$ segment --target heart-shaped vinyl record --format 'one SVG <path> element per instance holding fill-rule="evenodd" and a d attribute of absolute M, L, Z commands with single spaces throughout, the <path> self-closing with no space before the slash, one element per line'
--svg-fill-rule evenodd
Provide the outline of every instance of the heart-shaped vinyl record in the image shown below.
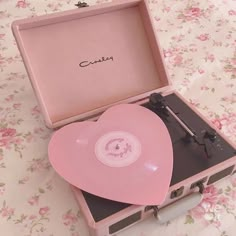
<path fill-rule="evenodd" d="M 68 125 L 55 132 L 49 144 L 49 158 L 54 169 L 67 181 L 78 188 L 95 195 L 108 199 L 121 202 L 140 205 L 159 205 L 164 201 L 169 188 L 173 166 L 173 153 L 171 140 L 167 128 L 160 118 L 153 112 L 141 106 L 132 104 L 123 104 L 121 105 L 113 106 L 101 115 L 98 121 L 94 122 L 90 121 L 79 122 Z"/>

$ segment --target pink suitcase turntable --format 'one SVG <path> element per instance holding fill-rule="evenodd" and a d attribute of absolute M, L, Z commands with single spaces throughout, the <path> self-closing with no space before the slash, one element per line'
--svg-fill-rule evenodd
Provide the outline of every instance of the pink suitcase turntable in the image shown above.
<path fill-rule="evenodd" d="M 170 89 L 170 84 L 146 0 L 118 0 L 110 3 L 16 21 L 11 25 L 33 88 L 37 96 L 47 126 L 56 129 L 49 144 L 49 158 L 54 169 L 70 184 L 88 225 L 91 236 L 104 236 L 112 235 L 148 217 L 155 217 L 159 223 L 166 222 L 199 204 L 205 187 L 236 172 L 235 146 L 217 130 L 175 91 Z"/>

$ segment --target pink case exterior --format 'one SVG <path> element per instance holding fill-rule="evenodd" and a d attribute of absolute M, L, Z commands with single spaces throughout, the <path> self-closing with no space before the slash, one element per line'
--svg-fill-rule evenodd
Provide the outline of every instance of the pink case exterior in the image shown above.
<path fill-rule="evenodd" d="M 145 212 L 145 206 L 141 206 L 133 205 L 122 210 L 117 213 L 98 222 L 95 222 L 86 203 L 82 193 L 79 189 L 72 187 L 72 191 L 74 192 L 76 199 L 84 216 L 88 225 L 88 228 L 91 236 L 102 236 L 107 235 L 105 236 L 114 235 L 109 233 L 109 226 L 120 221 L 125 218 L 140 211 L 142 212 L 141 219 L 133 224 L 129 225 L 128 228 L 137 223 L 149 217 L 153 217 L 153 211 L 149 211 Z M 198 187 L 191 189 L 190 188 L 193 183 L 207 177 L 206 181 L 204 183 L 205 187 L 208 181 L 209 177 L 213 174 L 225 169 L 226 168 L 232 166 L 236 164 L 236 156 L 233 157 L 217 165 L 199 173 L 199 174 L 193 176 L 170 187 L 165 201 L 163 205 L 158 207 L 161 208 L 193 192 L 199 191 Z M 178 93 L 174 92 L 176 94 L 199 116 L 206 122 L 214 129 L 217 129 L 205 118 L 192 106 Z M 178 198 L 171 199 L 170 196 L 172 191 L 178 189 L 184 185 L 184 191 L 182 195 Z M 217 130 L 218 134 L 224 139 L 232 146 L 236 149 L 236 145 L 227 139 L 227 137 L 219 130 Z M 236 170 L 236 165 L 232 172 L 233 174 Z M 163 95 L 167 95 L 173 92 L 168 92 Z M 142 102 L 138 103 L 142 105 Z M 117 234 L 118 232 L 114 233 Z"/>
<path fill-rule="evenodd" d="M 110 3 L 101 5 L 22 20 L 16 21 L 11 25 L 31 82 L 36 94 L 47 125 L 51 128 L 56 128 L 77 120 L 89 120 L 95 118 L 110 106 L 121 103 L 133 103 L 142 104 L 149 95 L 154 92 L 167 92 L 170 86 L 159 44 L 153 26 L 146 0 L 117 0 Z M 145 206 L 137 206 L 133 205 L 97 223 L 95 222 L 79 189 L 73 189 L 77 200 L 88 224 L 91 236 L 99 236 L 110 235 L 107 228 L 112 224 L 142 209 L 142 220 L 153 215 L 150 211 L 144 212 Z M 181 197 L 191 192 L 190 187 L 192 183 L 219 171 L 236 163 L 236 155 L 228 160 L 170 187 L 168 196 L 163 206 L 171 203 L 170 196 L 171 191 L 184 186 L 185 190 Z M 105 56 L 104 62 L 95 63 L 84 68 L 80 68 L 79 64 L 83 61 L 93 61 L 98 60 Z M 212 127 L 215 128 L 195 109 L 190 105 L 179 95 L 188 106 Z M 218 130 L 219 134 L 229 143 L 236 148 L 234 144 L 230 141 Z"/>
<path fill-rule="evenodd" d="M 150 14 L 145 0 L 118 0 L 111 3 L 42 16 L 17 21 L 13 22 L 12 27 L 15 37 L 31 82 L 36 94 L 47 125 L 51 128 L 59 127 L 78 120 L 84 120 L 98 115 L 109 107 L 121 103 L 132 103 L 144 99 L 153 92 L 161 92 L 166 90 L 170 84 L 165 68 Z"/>

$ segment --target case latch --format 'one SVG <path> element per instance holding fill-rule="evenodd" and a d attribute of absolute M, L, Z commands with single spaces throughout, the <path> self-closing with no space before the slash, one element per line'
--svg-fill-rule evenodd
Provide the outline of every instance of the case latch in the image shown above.
<path fill-rule="evenodd" d="M 80 1 L 76 4 L 74 5 L 78 7 L 78 8 L 89 7 L 89 6 L 86 2 L 82 2 Z"/>

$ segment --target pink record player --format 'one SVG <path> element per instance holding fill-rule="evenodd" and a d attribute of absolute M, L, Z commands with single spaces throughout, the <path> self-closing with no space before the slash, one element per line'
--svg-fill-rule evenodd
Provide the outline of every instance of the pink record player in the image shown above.
<path fill-rule="evenodd" d="M 148 217 L 155 217 L 159 223 L 166 222 L 199 204 L 205 187 L 236 172 L 235 146 L 217 130 L 175 91 L 170 89 L 170 84 L 157 38 L 146 0 L 118 0 L 110 3 L 16 21 L 11 25 L 33 88 L 37 96 L 47 126 L 55 130 L 48 147 L 49 158 L 54 169 L 68 182 L 72 185 L 72 190 L 88 225 L 91 236 L 104 236 L 113 235 Z"/>

